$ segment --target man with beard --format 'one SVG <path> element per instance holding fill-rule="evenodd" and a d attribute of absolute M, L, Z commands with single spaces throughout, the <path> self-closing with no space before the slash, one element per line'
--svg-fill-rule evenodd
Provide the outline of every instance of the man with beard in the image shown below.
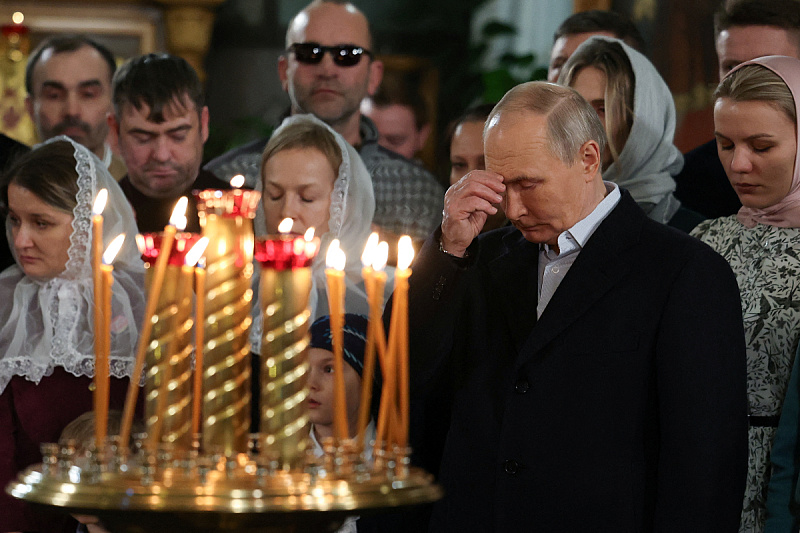
<path fill-rule="evenodd" d="M 140 232 L 161 231 L 168 222 L 175 203 L 184 195 L 190 199 L 187 215 L 187 231 L 200 232 L 196 206 L 191 193 L 194 189 L 230 189 L 229 184 L 200 169 L 204 144 L 208 137 L 209 112 L 205 105 L 201 84 L 194 70 L 184 59 L 166 54 L 149 54 L 128 60 L 114 75 L 112 84 L 114 112 L 109 118 L 112 141 L 116 143 L 128 169 L 128 173 L 119 183 L 135 211 Z"/>
<path fill-rule="evenodd" d="M 31 55 L 26 67 L 25 82 L 27 94 L 26 107 L 34 123 L 41 141 L 63 134 L 84 145 L 101 159 L 115 178 L 120 179 L 125 173 L 124 163 L 112 151 L 106 140 L 108 133 L 107 115 L 111 110 L 111 80 L 116 68 L 114 56 L 106 47 L 85 36 L 75 35 L 53 37 L 44 41 Z"/>
<path fill-rule="evenodd" d="M 286 53 L 279 59 L 278 72 L 283 87 L 291 99 L 291 114 L 311 113 L 329 125 L 357 149 L 371 175 L 375 194 L 376 207 L 373 223 L 380 229 L 382 238 L 391 240 L 393 235 L 407 234 L 421 242 L 438 225 L 443 203 L 444 190 L 435 177 L 421 166 L 378 144 L 378 131 L 374 123 L 360 113 L 360 101 L 376 92 L 383 76 L 383 65 L 374 55 L 372 37 L 366 17 L 351 3 L 339 0 L 315 0 L 298 13 L 289 24 L 286 37 Z M 261 153 L 268 139 L 259 139 L 212 160 L 206 167 L 223 180 L 240 173 L 246 176 L 248 184 L 253 185 L 258 181 Z"/>

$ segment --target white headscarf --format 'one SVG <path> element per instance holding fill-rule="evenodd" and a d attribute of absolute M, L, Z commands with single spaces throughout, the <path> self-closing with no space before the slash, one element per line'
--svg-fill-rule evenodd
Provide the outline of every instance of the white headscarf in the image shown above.
<path fill-rule="evenodd" d="M 346 255 L 345 277 L 346 282 L 345 308 L 347 313 L 369 315 L 369 308 L 361 274 L 361 256 L 367 240 L 372 230 L 372 221 L 375 210 L 375 202 L 372 181 L 370 175 L 357 151 L 337 132 L 311 114 L 301 114 L 288 117 L 275 131 L 274 135 L 295 124 L 309 122 L 325 127 L 334 137 L 341 150 L 342 160 L 331 196 L 330 215 L 327 232 L 321 236 L 320 250 L 312 265 L 314 287 L 310 299 L 313 320 L 329 313 L 325 277 L 325 256 L 332 239 L 339 239 L 341 248 Z M 257 301 L 254 305 L 254 322 L 251 331 L 251 342 L 255 352 L 260 351 L 261 319 Z M 256 214 L 254 225 L 256 236 L 267 235 L 262 203 Z M 390 294 L 393 286 L 391 276 L 387 276 L 386 295 Z M 257 181 L 256 190 L 263 191 L 263 177 Z"/>
<path fill-rule="evenodd" d="M 19 265 L 13 265 L 0 274 L 0 299 L 7 303 L 0 307 L 0 393 L 4 390 L 11 378 L 18 375 L 37 383 L 59 366 L 75 376 L 94 377 L 94 293 L 91 261 L 92 239 L 92 209 L 96 193 L 104 187 L 108 192 L 108 201 L 104 211 L 103 249 L 120 233 L 127 234 L 124 243 L 114 262 L 114 280 L 112 295 L 110 374 L 119 378 L 131 375 L 140 326 L 143 318 L 145 305 L 143 264 L 135 242 L 137 228 L 132 210 L 119 186 L 99 159 L 87 149 L 63 135 L 42 143 L 69 142 L 74 148 L 75 166 L 78 176 L 77 204 L 73 211 L 72 232 L 65 271 L 49 280 L 34 279 L 24 274 Z M 6 219 L 6 232 L 15 257 L 10 223 Z"/>
<path fill-rule="evenodd" d="M 578 47 L 573 55 L 578 56 L 582 49 L 589 47 L 598 41 L 609 41 L 620 45 L 630 61 L 634 75 L 633 122 L 628 138 L 617 160 L 603 172 L 603 178 L 628 190 L 633 198 L 648 214 L 650 218 L 666 224 L 679 209 L 680 203 L 673 195 L 676 185 L 673 178 L 683 167 L 683 157 L 680 151 L 673 143 L 676 124 L 676 112 L 673 98 L 669 88 L 652 63 L 643 55 L 620 40 L 601 36 L 593 36 Z"/>

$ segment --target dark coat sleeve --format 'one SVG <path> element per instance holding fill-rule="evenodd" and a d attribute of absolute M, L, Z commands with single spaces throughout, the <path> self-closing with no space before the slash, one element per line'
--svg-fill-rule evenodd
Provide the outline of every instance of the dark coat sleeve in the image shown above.
<path fill-rule="evenodd" d="M 672 286 L 657 339 L 656 358 L 658 409 L 660 420 L 660 451 L 654 531 L 737 531 L 746 479 L 747 459 L 747 410 L 745 345 L 738 286 L 730 268 L 723 258 L 709 249 L 698 248 L 679 273 Z"/>

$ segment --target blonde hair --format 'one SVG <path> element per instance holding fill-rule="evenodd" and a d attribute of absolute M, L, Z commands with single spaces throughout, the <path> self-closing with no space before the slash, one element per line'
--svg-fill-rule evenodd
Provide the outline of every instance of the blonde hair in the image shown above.
<path fill-rule="evenodd" d="M 342 160 L 342 152 L 334 136 L 325 126 L 309 121 L 297 121 L 280 128 L 270 139 L 262 153 L 261 164 L 261 174 L 263 180 L 266 163 L 276 154 L 287 149 L 312 148 L 316 149 L 324 155 L 332 167 L 334 174 L 338 176 Z"/>
<path fill-rule="evenodd" d="M 74 442 L 78 454 L 85 452 L 94 441 L 95 435 L 95 415 L 94 411 L 89 411 L 82 414 L 73 420 L 63 429 L 59 438 L 59 443 Z M 122 411 L 116 410 L 110 410 L 108 413 L 107 432 L 108 436 L 119 435 L 122 417 Z M 139 421 L 134 420 L 131 433 L 132 436 L 143 431 L 143 424 Z M 133 445 L 132 441 L 129 445 Z"/>
<path fill-rule="evenodd" d="M 595 141 L 599 146 L 600 154 L 605 149 L 606 137 L 601 123 L 595 110 L 577 92 L 570 88 L 545 82 L 527 82 L 510 89 L 488 116 L 484 130 L 484 137 L 489 126 L 494 123 L 494 118 L 502 112 L 530 112 L 547 117 L 548 148 L 552 154 L 566 164 L 571 165 L 576 162 L 580 148 L 589 140 Z"/>
<path fill-rule="evenodd" d="M 633 104 L 634 106 L 635 76 L 629 58 L 620 44 L 604 40 L 596 40 L 587 45 L 571 56 L 565 65 L 559 78 L 559 83 L 571 86 L 580 71 L 587 67 L 595 67 L 606 75 L 606 86 L 604 91 L 605 111 L 605 129 L 608 141 L 608 147 L 614 161 L 617 160 L 626 143 L 632 127 L 634 118 Z"/>
<path fill-rule="evenodd" d="M 726 76 L 714 92 L 714 100 L 722 98 L 729 98 L 735 101 L 759 101 L 767 103 L 785 114 L 793 123 L 797 125 L 797 113 L 796 104 L 789 88 L 780 76 L 768 68 L 757 64 L 744 66 Z"/>

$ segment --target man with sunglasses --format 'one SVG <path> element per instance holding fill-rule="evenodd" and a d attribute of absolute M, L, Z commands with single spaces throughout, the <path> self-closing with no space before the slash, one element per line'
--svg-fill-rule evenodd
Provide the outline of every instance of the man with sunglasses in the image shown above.
<path fill-rule="evenodd" d="M 373 222 L 380 230 L 383 238 L 390 238 L 394 235 L 409 234 L 415 240 L 422 241 L 439 225 L 443 202 L 444 189 L 432 175 L 420 165 L 378 145 L 378 132 L 373 122 L 361 114 L 359 107 L 363 99 L 374 94 L 382 80 L 383 64 L 373 56 L 371 35 L 367 19 L 357 8 L 348 2 L 333 0 L 315 0 L 296 15 L 289 24 L 286 39 L 286 52 L 279 60 L 278 73 L 284 89 L 290 97 L 292 114 L 311 113 L 330 125 L 358 150 L 372 177 L 376 202 L 376 210 Z M 259 178 L 260 155 L 268 139 L 261 139 L 222 155 L 205 166 L 224 181 L 237 174 L 244 174 L 249 185 L 255 185 Z"/>

